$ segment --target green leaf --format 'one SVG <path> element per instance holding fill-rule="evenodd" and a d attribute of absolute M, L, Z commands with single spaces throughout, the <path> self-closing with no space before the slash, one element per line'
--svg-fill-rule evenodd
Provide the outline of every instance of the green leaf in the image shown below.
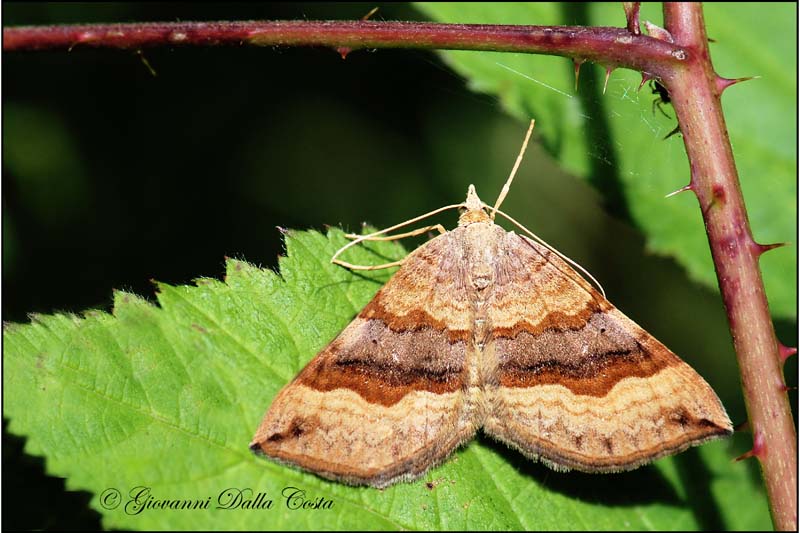
<path fill-rule="evenodd" d="M 770 528 L 765 497 L 750 464 L 730 462 L 732 441 L 713 443 L 627 474 L 603 475 L 553 472 L 480 435 L 421 480 L 380 490 L 340 485 L 253 456 L 247 446 L 266 409 L 277 392 L 368 302 L 389 273 L 355 273 L 328 263 L 334 251 L 346 241 L 340 230 L 332 230 L 327 237 L 315 232 L 289 232 L 286 241 L 288 256 L 280 259 L 280 274 L 229 259 L 225 282 L 200 278 L 193 287 L 159 284 L 158 307 L 128 292 L 115 293 L 113 315 L 91 310 L 82 317 L 71 315 L 33 316 L 31 325 L 7 324 L 4 334 L 4 403 L 11 433 L 27 436 L 26 452 L 46 457 L 47 472 L 67 478 L 67 489 L 91 491 L 91 506 L 102 514 L 105 528 L 136 529 L 623 529 Z M 403 256 L 399 244 L 372 243 L 347 252 L 346 261 L 374 265 Z M 229 501 L 240 490 L 253 499 L 261 492 L 274 503 L 270 509 L 217 510 L 218 500 Z M 289 510 L 284 492 L 288 486 L 303 489 L 310 501 L 332 502 L 331 508 Z M 130 494 L 146 486 L 155 504 L 136 513 Z M 160 508 L 164 501 L 181 500 L 202 508 Z"/>
<path fill-rule="evenodd" d="M 612 72 L 605 95 L 601 94 L 606 69 L 586 64 L 582 68 L 579 90 L 575 93 L 572 61 L 564 58 L 539 55 L 445 51 L 442 57 L 466 79 L 471 89 L 497 96 L 508 113 L 527 122 L 533 116 L 543 145 L 567 171 L 588 179 L 602 191 L 612 210 L 631 219 L 647 236 L 647 246 L 655 253 L 673 256 L 685 267 L 691 277 L 709 287 L 718 287 L 698 202 L 690 193 L 667 199 L 663 196 L 689 183 L 689 168 L 680 134 L 661 140 L 677 125 L 670 105 L 662 106 L 672 119 L 653 109 L 654 95 L 647 85 L 639 91 L 640 73 L 623 69 Z M 705 14 L 715 69 L 723 76 L 733 78 L 758 75 L 762 78 L 731 88 L 723 95 L 723 106 L 754 237 L 761 243 L 788 242 L 793 245 L 763 255 L 761 265 L 772 313 L 777 317 L 796 319 L 797 172 L 796 103 L 796 4 L 706 3 Z M 434 20 L 455 23 L 624 26 L 624 13 L 620 3 L 490 3 L 420 3 L 415 5 Z M 641 18 L 661 24 L 658 4 L 643 4 Z"/>

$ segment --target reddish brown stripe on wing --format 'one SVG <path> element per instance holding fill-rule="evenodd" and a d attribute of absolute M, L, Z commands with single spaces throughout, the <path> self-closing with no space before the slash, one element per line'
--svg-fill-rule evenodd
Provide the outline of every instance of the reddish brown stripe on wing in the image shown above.
<path fill-rule="evenodd" d="M 327 391 L 339 388 L 347 388 L 357 393 L 370 402 L 390 406 L 395 404 L 410 392 L 423 390 L 435 393 L 453 392 L 462 388 L 466 374 L 466 343 L 462 341 L 451 341 L 446 332 L 429 328 L 421 328 L 414 331 L 393 331 L 381 321 L 374 319 L 368 320 L 358 317 L 307 366 L 298 377 L 298 382 L 320 391 Z"/>
<path fill-rule="evenodd" d="M 473 308 L 468 281 L 467 265 L 463 259 L 463 232 L 455 231 L 435 238 L 418 248 L 407 257 L 402 267 L 375 296 L 359 315 L 360 319 L 378 321 L 393 332 L 411 334 L 429 329 L 446 333 L 448 342 L 469 341 L 473 325 Z"/>
<path fill-rule="evenodd" d="M 500 385 L 511 387 L 530 387 L 546 384 L 560 384 L 569 388 L 573 393 L 594 396 L 604 396 L 619 381 L 628 377 L 650 377 L 667 366 L 679 364 L 679 359 L 662 345 L 648 336 L 624 317 L 606 312 L 595 312 L 576 328 L 555 328 L 535 334 L 521 329 L 512 337 L 502 335 L 500 330 L 494 331 L 495 349 L 498 357 Z"/>
<path fill-rule="evenodd" d="M 445 332 L 448 340 L 452 343 L 458 341 L 466 341 L 470 339 L 471 331 L 464 329 L 450 329 L 445 320 L 437 320 L 421 308 L 410 309 L 406 314 L 400 315 L 387 311 L 382 304 L 380 294 L 361 311 L 360 318 L 378 320 L 394 332 L 414 332 L 429 328 L 435 330 Z"/>
<path fill-rule="evenodd" d="M 427 391 L 439 394 L 453 392 L 462 388 L 463 379 L 460 372 L 446 372 L 437 374 L 419 369 L 408 369 L 404 371 L 366 363 L 354 363 L 339 364 L 328 359 L 319 359 L 303 371 L 297 382 L 322 392 L 343 388 L 351 389 L 369 402 L 391 407 L 404 398 L 408 393 L 416 391 Z"/>
<path fill-rule="evenodd" d="M 494 337 L 504 337 L 513 339 L 523 332 L 533 335 L 539 335 L 546 331 L 577 330 L 585 326 L 590 317 L 602 311 L 596 306 L 586 308 L 575 314 L 570 314 L 559 311 L 554 311 L 549 313 L 538 323 L 533 325 L 526 321 L 522 320 L 516 323 L 511 327 L 494 327 Z"/>
<path fill-rule="evenodd" d="M 499 369 L 500 386 L 509 387 L 532 387 L 548 384 L 558 384 L 566 387 L 575 394 L 603 397 L 621 380 L 631 377 L 645 378 L 652 376 L 671 364 L 670 359 L 663 357 L 654 357 L 643 350 L 636 353 L 607 353 L 588 356 L 581 364 L 567 364 L 553 360 L 542 361 L 526 367 L 522 367 L 511 364 L 502 365 Z"/>

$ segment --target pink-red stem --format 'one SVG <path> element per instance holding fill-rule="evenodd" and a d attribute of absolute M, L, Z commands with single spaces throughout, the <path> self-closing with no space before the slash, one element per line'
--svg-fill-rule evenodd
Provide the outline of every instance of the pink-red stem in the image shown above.
<path fill-rule="evenodd" d="M 449 49 L 518 52 L 564 55 L 574 58 L 600 62 L 612 66 L 623 66 L 638 69 L 669 64 L 684 56 L 678 47 L 643 35 L 633 35 L 623 28 L 597 27 L 574 27 L 449 24 L 417 22 L 339 21 L 243 21 L 239 22 L 197 22 L 108 24 L 17 27 L 3 28 L 3 51 L 16 51 L 56 49 L 70 50 L 82 47 L 132 49 L 156 46 L 209 46 L 232 45 L 273 46 L 326 46 L 338 51 L 377 48 Z"/>
<path fill-rule="evenodd" d="M 754 437 L 753 455 L 759 460 L 767 489 L 775 528 L 781 530 L 797 530 L 797 457 L 796 434 L 783 376 L 783 360 L 773 326 L 759 266 L 759 256 L 771 247 L 760 246 L 753 240 L 720 102 L 721 93 L 732 84 L 717 75 L 712 66 L 701 5 L 694 3 L 666 3 L 664 7 L 665 25 L 674 41 L 689 52 L 688 60 L 676 68 L 670 77 L 664 80 L 678 118 L 691 168 L 691 189 L 696 194 L 701 208 L 738 359 L 749 420 Z"/>

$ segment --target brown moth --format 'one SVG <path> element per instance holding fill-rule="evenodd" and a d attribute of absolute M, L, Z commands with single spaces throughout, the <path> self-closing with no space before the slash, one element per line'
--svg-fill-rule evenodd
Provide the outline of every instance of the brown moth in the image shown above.
<path fill-rule="evenodd" d="M 345 483 L 384 487 L 398 481 L 415 479 L 442 461 L 479 430 L 553 469 L 602 473 L 628 470 L 732 432 L 731 422 L 714 391 L 692 368 L 616 308 L 550 248 L 494 224 L 494 216 L 517 166 L 493 209 L 482 202 L 471 185 L 456 229 L 439 235 L 408 254 L 401 267 L 352 322 L 277 395 L 252 440 L 251 449 L 270 458 Z"/>

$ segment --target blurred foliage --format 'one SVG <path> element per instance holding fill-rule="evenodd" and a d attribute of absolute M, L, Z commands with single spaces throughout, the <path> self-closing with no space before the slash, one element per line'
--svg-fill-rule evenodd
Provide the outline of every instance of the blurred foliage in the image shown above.
<path fill-rule="evenodd" d="M 510 114 L 524 121 L 536 116 L 543 144 L 564 168 L 590 181 L 601 191 L 611 211 L 631 221 L 645 233 L 648 250 L 673 257 L 686 268 L 692 278 L 716 290 L 717 279 L 696 197 L 690 193 L 666 200 L 664 195 L 688 184 L 690 171 L 681 134 L 665 137 L 677 125 L 672 111 L 655 112 L 652 90 L 640 90 L 641 73 L 618 68 L 609 76 L 607 90 L 599 90 L 605 82 L 605 68 L 585 64 L 577 93 L 573 88 L 575 75 L 569 61 L 547 55 L 479 53 L 467 51 L 445 51 L 441 54 L 454 69 L 466 77 L 474 90 L 496 95 Z M 709 35 L 716 36 L 709 49 L 719 74 L 731 77 L 758 75 L 761 79 L 726 91 L 721 100 L 753 231 L 758 243 L 797 242 L 796 34 L 797 6 L 787 3 L 765 7 L 764 3 L 709 4 L 703 9 Z M 621 4 L 615 2 L 575 3 L 449 3 L 418 4 L 425 13 L 442 22 L 513 24 L 523 20 L 549 25 L 573 25 L 618 26 L 625 20 Z M 785 247 L 761 258 L 760 263 L 772 316 L 797 320 L 797 250 Z M 641 20 L 661 21 L 660 3 L 647 3 L 642 6 Z M 762 24 L 751 24 L 758 17 Z"/>
<path fill-rule="evenodd" d="M 318 229 L 328 224 L 357 230 L 364 220 L 382 228 L 437 207 L 462 200 L 468 184 L 473 182 L 488 203 L 499 191 L 514 160 L 526 126 L 505 116 L 495 97 L 476 95 L 432 53 L 413 51 L 355 51 L 344 61 L 332 49 L 232 48 L 144 50 L 144 55 L 158 75 L 153 77 L 134 52 L 100 50 L 3 54 L 3 261 L 4 321 L 24 322 L 29 312 L 81 311 L 87 308 L 110 309 L 112 289 L 123 289 L 153 299 L 152 279 L 182 285 L 199 276 L 220 277 L 226 255 L 274 267 L 283 245 L 275 226 Z M 642 235 L 603 211 L 599 193 L 561 170 L 536 146 L 531 146 L 504 209 L 592 272 L 603 284 L 612 302 L 695 367 L 714 386 L 735 423 L 746 419 L 723 306 L 717 294 L 693 283 L 673 261 L 647 253 Z M 239 4 L 133 3 L 70 4 L 4 3 L 4 25 L 125 21 L 361 18 L 372 6 L 364 4 Z M 41 461 L 19 453 L 20 439 L 4 435 L 4 471 L 8 485 L 21 490 L 3 491 L 3 525 L 10 528 L 98 527 L 85 507 L 44 476 Z M 403 4 L 389 4 L 372 18 L 421 19 L 420 14 Z M 777 322 L 779 336 L 786 345 L 797 345 L 796 322 Z M 30 494 L 47 493 L 52 502 L 44 513 L 23 503 Z M 790 385 L 796 384 L 796 358 L 786 367 Z M 447 228 L 456 222 L 452 215 L 441 220 Z"/>

